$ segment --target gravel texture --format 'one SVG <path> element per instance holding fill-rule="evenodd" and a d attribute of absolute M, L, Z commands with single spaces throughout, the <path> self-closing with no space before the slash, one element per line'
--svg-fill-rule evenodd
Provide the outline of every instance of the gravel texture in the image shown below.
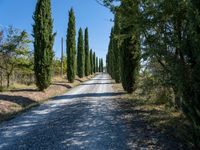
<path fill-rule="evenodd" d="M 158 132 L 150 127 L 139 117 L 137 112 L 132 109 L 130 104 L 125 100 L 118 100 L 118 96 L 124 93 L 115 93 L 112 87 L 112 81 L 107 74 L 100 74 L 91 80 L 83 83 L 79 86 L 74 88 L 65 94 L 54 98 L 50 101 L 26 112 L 9 121 L 5 122 L 0 125 L 0 149 L 7 150 L 13 150 L 17 149 L 22 150 L 60 150 L 58 149 L 77 150 L 81 149 L 90 150 L 114 150 L 139 149 L 143 150 L 148 149 L 182 149 L 174 140 L 169 138 L 168 136 Z"/>

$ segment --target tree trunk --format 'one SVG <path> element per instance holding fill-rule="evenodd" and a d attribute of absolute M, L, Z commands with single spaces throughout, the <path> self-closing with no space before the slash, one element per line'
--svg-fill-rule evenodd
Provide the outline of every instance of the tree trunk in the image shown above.
<path fill-rule="evenodd" d="M 10 74 L 7 74 L 7 88 L 11 87 L 10 86 Z"/>

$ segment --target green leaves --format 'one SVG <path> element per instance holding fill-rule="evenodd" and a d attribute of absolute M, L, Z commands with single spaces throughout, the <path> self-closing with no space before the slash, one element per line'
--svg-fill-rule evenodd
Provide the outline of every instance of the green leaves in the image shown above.
<path fill-rule="evenodd" d="M 67 53 L 67 77 L 70 83 L 74 82 L 76 73 L 75 74 L 76 67 L 75 69 L 76 65 L 75 67 L 76 59 L 76 25 L 74 12 L 72 8 L 71 9 L 69 12 L 69 17 L 67 33 L 67 51 L 66 49 Z"/>
<path fill-rule="evenodd" d="M 84 77 L 85 71 L 85 54 L 84 45 L 83 36 L 83 32 L 81 28 L 79 30 L 78 42 L 78 46 L 77 51 L 78 49 L 77 58 L 77 73 L 80 78 Z"/>
<path fill-rule="evenodd" d="M 54 54 L 53 51 L 54 38 L 56 34 L 54 33 L 53 32 L 53 20 L 51 14 L 51 1 L 49 0 L 38 0 L 34 14 L 33 18 L 35 23 L 34 23 L 33 27 L 34 47 L 34 69 L 36 80 L 36 84 L 39 89 L 39 90 L 43 90 L 50 86 L 51 82 L 52 72 L 52 66 Z"/>

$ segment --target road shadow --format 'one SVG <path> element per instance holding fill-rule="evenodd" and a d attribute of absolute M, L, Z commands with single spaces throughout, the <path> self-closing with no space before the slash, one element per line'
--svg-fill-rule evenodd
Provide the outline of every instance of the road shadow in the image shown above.
<path fill-rule="evenodd" d="M 112 81 L 112 79 L 105 78 L 101 78 L 99 79 L 90 79 L 93 80 L 100 80 L 98 81 L 107 80 Z"/>
<path fill-rule="evenodd" d="M 23 116 L 21 120 L 16 121 L 13 125 L 11 124 L 8 128 L 11 130 L 6 131 L 0 128 L 0 139 L 5 138 L 5 140 L 0 140 L 0 146 L 2 145 L 9 148 L 9 139 L 16 138 L 16 145 L 12 148 L 18 149 L 21 145 L 25 149 L 39 149 L 43 148 L 48 149 L 68 149 L 81 150 L 79 149 L 89 150 L 120 149 L 118 150 L 141 149 L 187 149 L 183 147 L 180 147 L 177 139 L 169 137 L 164 133 L 156 129 L 149 127 L 149 123 L 143 120 L 143 115 L 159 114 L 162 111 L 156 110 L 152 112 L 139 110 L 136 110 L 134 105 L 130 104 L 127 100 L 109 98 L 100 100 L 96 103 L 82 99 L 79 102 L 73 101 L 64 105 L 56 105 L 56 102 L 49 103 L 48 105 L 44 105 Z M 28 128 L 37 129 L 37 132 L 31 131 Z"/>
<path fill-rule="evenodd" d="M 84 83 L 82 84 L 79 85 L 106 85 L 115 84 L 113 83 Z"/>
<path fill-rule="evenodd" d="M 117 93 L 111 92 L 106 92 L 104 93 L 91 93 L 77 94 L 69 95 L 71 94 L 67 95 L 63 95 L 54 97 L 53 100 L 68 99 L 85 98 L 88 97 L 88 98 L 95 97 L 93 98 L 108 97 L 119 96 L 125 94 L 124 92 Z"/>

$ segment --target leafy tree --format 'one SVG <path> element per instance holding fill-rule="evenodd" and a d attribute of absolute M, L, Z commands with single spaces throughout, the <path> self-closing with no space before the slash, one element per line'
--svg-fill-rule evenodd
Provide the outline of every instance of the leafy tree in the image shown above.
<path fill-rule="evenodd" d="M 88 42 L 89 38 L 88 40 L 89 37 L 88 32 L 88 28 L 86 28 L 85 31 L 85 38 L 84 39 L 85 43 L 84 41 L 85 47 L 84 46 L 85 50 L 85 74 L 87 77 L 90 73 L 90 64 L 89 49 L 89 40 Z"/>
<path fill-rule="evenodd" d="M 170 2 L 166 0 L 159 1 L 155 0 L 150 1 L 148 0 L 141 1 L 133 0 L 102 0 L 106 6 L 111 8 L 114 13 L 119 14 L 120 36 L 119 35 L 121 56 L 121 77 L 124 88 L 129 92 L 133 91 L 138 74 L 140 55 L 140 50 L 142 50 L 142 57 L 149 73 L 165 87 L 173 88 L 175 96 L 175 105 L 181 108 L 192 124 L 194 130 L 192 131 L 193 135 L 193 142 L 198 150 L 200 147 L 200 114 L 199 116 L 200 108 L 199 99 L 200 95 L 199 93 L 200 86 L 199 79 L 200 75 L 199 73 L 200 67 L 199 63 L 200 53 L 199 46 L 200 48 L 200 29 L 199 25 L 200 11 L 200 3 L 196 0 L 174 0 Z M 107 69 L 110 74 L 112 73 L 111 56 L 109 50 L 107 57 Z M 114 7 L 117 1 L 121 2 L 119 7 Z M 116 24 L 116 16 L 115 18 L 115 26 Z M 140 47 L 141 43 L 143 47 Z"/>
<path fill-rule="evenodd" d="M 76 33 L 75 18 L 74 11 L 71 7 L 71 10 L 69 12 L 69 19 L 67 33 L 67 78 L 69 82 L 73 83 L 75 79 L 76 71 L 75 65 L 76 61 Z"/>
<path fill-rule="evenodd" d="M 77 61 L 77 71 L 78 75 L 80 78 L 84 77 L 85 65 L 85 53 L 83 39 L 83 32 L 81 28 L 79 30 L 78 45 L 78 46 L 77 50 L 78 48 Z"/>
<path fill-rule="evenodd" d="M 33 18 L 35 22 L 33 26 L 34 47 L 34 67 L 36 80 L 36 84 L 39 89 L 39 90 L 43 90 L 47 88 L 48 88 L 51 83 L 52 69 L 52 63 L 54 54 L 53 52 L 53 48 L 55 33 L 53 33 L 53 21 L 51 15 L 51 1 L 49 0 L 38 0 L 36 6 L 35 12 Z"/>
<path fill-rule="evenodd" d="M 10 84 L 10 78 L 14 71 L 16 71 L 20 68 L 24 68 L 24 70 L 30 66 L 30 62 L 28 61 L 28 57 L 30 53 L 28 43 L 29 45 L 30 41 L 28 38 L 28 34 L 24 31 L 20 32 L 19 30 L 12 28 L 14 27 L 9 27 L 7 31 L 8 32 L 1 32 L 0 41 L 0 60 L 1 58 L 0 66 L 1 70 L 5 73 L 7 81 L 7 88 L 9 88 Z M 5 40 L 4 38 L 5 35 Z"/>

